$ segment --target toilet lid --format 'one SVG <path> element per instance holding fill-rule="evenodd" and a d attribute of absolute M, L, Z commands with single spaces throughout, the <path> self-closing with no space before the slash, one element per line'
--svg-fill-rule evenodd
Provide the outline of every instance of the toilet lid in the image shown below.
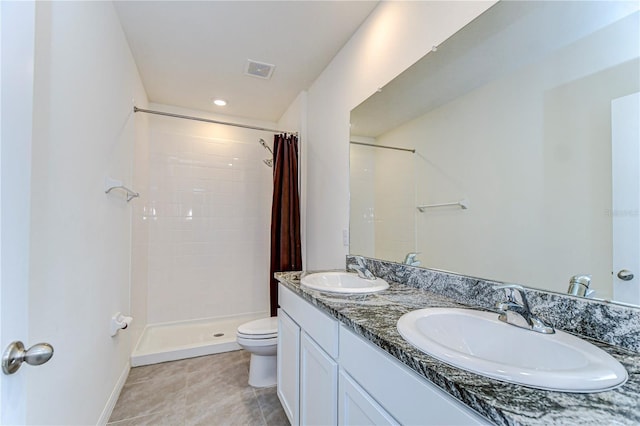
<path fill-rule="evenodd" d="M 249 336 L 254 336 L 258 338 L 264 338 L 273 337 L 277 336 L 278 324 L 277 317 L 270 317 L 256 320 L 240 325 L 237 330 L 238 334 Z"/>

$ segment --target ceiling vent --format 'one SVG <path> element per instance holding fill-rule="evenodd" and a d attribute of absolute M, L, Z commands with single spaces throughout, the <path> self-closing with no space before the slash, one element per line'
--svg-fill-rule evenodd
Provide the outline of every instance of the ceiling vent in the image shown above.
<path fill-rule="evenodd" d="M 252 60 L 248 60 L 245 70 L 245 74 L 255 77 L 266 79 L 270 79 L 273 73 L 275 66 L 271 64 L 264 63 L 258 62 Z"/>

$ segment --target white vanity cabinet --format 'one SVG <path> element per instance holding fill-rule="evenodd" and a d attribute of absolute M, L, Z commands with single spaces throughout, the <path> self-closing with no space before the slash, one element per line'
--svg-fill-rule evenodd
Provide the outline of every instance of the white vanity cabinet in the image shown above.
<path fill-rule="evenodd" d="M 487 420 L 428 381 L 370 342 L 358 336 L 346 327 L 280 284 L 279 289 L 279 305 L 278 378 L 278 396 L 292 425 L 388 425 L 409 424 L 432 425 L 483 425 L 490 424 Z"/>
<path fill-rule="evenodd" d="M 338 353 L 338 321 L 329 317 L 281 285 L 279 289 L 279 309 L 278 374 L 278 396 L 292 425 L 335 425 L 337 419 L 338 364 L 336 360 Z"/>

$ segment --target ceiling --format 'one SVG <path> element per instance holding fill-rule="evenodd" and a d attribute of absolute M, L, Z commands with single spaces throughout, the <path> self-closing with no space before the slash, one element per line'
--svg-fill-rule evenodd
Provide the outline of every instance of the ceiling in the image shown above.
<path fill-rule="evenodd" d="M 490 82 L 498 79 L 529 63 L 534 63 L 544 57 L 623 18 L 639 8 L 635 2 L 506 2 L 497 3 L 438 47 L 436 51 L 429 53 L 380 90 L 354 109 L 351 114 L 351 134 L 375 138 L 399 126 Z M 545 31 L 540 31 L 540 24 L 545 22 Z"/>
<path fill-rule="evenodd" d="M 300 92 L 308 88 L 377 5 L 377 1 L 121 1 L 114 3 L 150 101 L 193 109 L 262 120 L 277 121 Z M 245 75 L 247 59 L 276 65 L 271 79 L 266 79 Z M 212 98 L 221 98 L 228 101 L 227 107 L 218 107 L 211 104 Z"/>

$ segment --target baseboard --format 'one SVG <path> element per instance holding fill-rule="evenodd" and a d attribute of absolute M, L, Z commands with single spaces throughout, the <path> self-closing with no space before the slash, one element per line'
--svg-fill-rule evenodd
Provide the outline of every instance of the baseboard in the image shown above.
<path fill-rule="evenodd" d="M 98 426 L 102 426 L 107 424 L 119 397 L 120 394 L 129 374 L 131 366 L 129 361 L 127 362 L 113 390 L 101 415 L 97 423 Z"/>

